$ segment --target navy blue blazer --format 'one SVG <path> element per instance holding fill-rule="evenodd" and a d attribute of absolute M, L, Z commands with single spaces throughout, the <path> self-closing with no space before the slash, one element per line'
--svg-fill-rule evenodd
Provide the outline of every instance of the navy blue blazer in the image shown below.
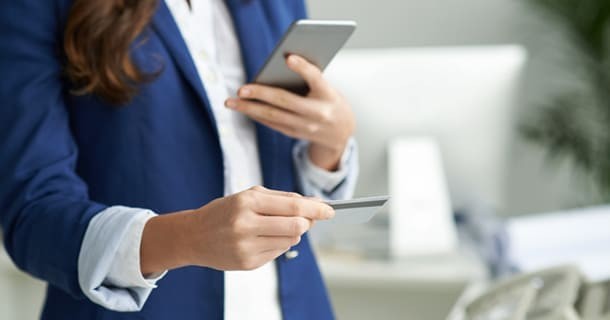
<path fill-rule="evenodd" d="M 81 290 L 77 278 L 77 261 L 82 240 L 90 219 L 108 206 L 119 205 L 148 208 L 160 213 L 199 207 L 223 195 L 223 161 L 214 119 L 204 90 L 189 54 L 170 12 L 162 0 L 150 26 L 142 36 L 146 41 L 132 50 L 134 59 L 144 70 L 156 70 L 162 63 L 163 71 L 155 81 L 141 86 L 139 93 L 129 105 L 117 109 L 94 96 L 72 96 L 62 74 L 62 35 L 71 0 L 0 0 L 0 220 L 6 249 L 18 267 L 49 284 L 42 319 L 222 319 L 224 295 L 223 272 L 207 268 L 187 267 L 171 271 L 159 283 L 140 312 L 122 313 L 107 310 L 87 300 Z M 240 41 L 246 70 L 250 80 L 292 20 L 306 16 L 303 0 L 227 0 Z M 297 247 L 300 253 L 298 259 L 277 258 L 281 307 L 285 320 L 333 318 L 331 307 L 317 266 L 306 237 Z M 297 188 L 291 153 L 294 140 L 258 124 L 256 128 L 265 187 L 293 191 Z"/>

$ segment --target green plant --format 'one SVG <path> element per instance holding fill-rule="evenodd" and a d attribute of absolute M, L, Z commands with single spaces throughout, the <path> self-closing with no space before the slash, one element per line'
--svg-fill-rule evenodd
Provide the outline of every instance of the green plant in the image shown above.
<path fill-rule="evenodd" d="M 552 15 L 562 27 L 571 45 L 577 54 L 573 57 L 571 69 L 579 68 L 580 85 L 566 90 L 551 99 L 531 120 L 522 125 L 521 131 L 525 137 L 546 147 L 550 156 L 571 158 L 576 166 L 593 179 L 606 201 L 610 200 L 610 0 L 526 0 L 526 1 Z"/>

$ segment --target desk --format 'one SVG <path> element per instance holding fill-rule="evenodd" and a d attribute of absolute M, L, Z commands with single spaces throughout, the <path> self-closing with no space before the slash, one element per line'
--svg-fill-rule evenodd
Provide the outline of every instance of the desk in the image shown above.
<path fill-rule="evenodd" d="M 470 283 L 484 280 L 487 275 L 483 264 L 475 258 L 459 254 L 430 257 L 411 258 L 398 261 L 384 260 L 368 260 L 329 252 L 319 251 L 318 258 L 338 319 L 378 319 L 382 316 L 384 320 L 400 319 L 437 320 L 445 319 L 464 288 Z"/>

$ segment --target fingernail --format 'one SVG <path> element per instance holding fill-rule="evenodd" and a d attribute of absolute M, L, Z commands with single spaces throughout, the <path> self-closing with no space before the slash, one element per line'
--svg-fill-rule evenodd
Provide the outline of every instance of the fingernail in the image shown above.
<path fill-rule="evenodd" d="M 233 108 L 232 109 L 236 107 L 236 101 L 232 99 L 227 99 L 225 102 L 225 106 L 229 108 Z"/>
<path fill-rule="evenodd" d="M 288 58 L 288 63 L 292 65 L 294 65 L 298 64 L 298 58 L 294 55 L 290 55 Z"/>
<path fill-rule="evenodd" d="M 327 210 L 327 218 L 330 219 L 334 217 L 335 216 L 335 212 L 334 209 L 333 209 L 329 207 Z"/>
<path fill-rule="evenodd" d="M 240 89 L 239 94 L 240 96 L 245 97 L 250 96 L 251 92 L 250 88 L 244 87 Z"/>

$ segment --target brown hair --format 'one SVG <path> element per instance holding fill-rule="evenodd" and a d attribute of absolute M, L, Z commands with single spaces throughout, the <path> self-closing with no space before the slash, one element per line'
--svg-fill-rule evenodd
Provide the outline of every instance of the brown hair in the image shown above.
<path fill-rule="evenodd" d="M 66 57 L 65 73 L 74 86 L 72 92 L 77 95 L 94 94 L 108 102 L 117 105 L 128 103 L 136 93 L 138 84 L 152 79 L 155 75 L 142 72 L 134 63 L 131 58 L 130 48 L 134 40 L 142 33 L 149 23 L 156 10 L 158 0 L 75 0 L 68 17 L 65 30 L 63 47 Z"/>

